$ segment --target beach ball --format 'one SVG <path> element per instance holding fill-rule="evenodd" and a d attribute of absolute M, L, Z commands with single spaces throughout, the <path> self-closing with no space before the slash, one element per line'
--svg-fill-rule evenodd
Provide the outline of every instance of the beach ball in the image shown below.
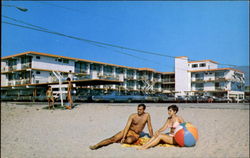
<path fill-rule="evenodd" d="M 175 131 L 174 132 L 174 138 L 178 145 L 182 147 L 184 146 L 186 147 L 190 147 L 195 145 L 197 140 L 198 140 L 198 132 L 197 128 L 190 123 L 188 122 L 184 123 L 182 123 L 176 127 Z"/>

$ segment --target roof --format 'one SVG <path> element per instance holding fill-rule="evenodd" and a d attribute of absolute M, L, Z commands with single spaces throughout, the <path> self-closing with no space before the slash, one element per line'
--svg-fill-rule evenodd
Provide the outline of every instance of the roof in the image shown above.
<path fill-rule="evenodd" d="M 2 57 L 1 56 L 1 60 L 5 60 L 10 58 L 26 55 L 31 54 L 45 56 L 53 57 L 58 58 L 62 58 L 71 60 L 87 62 L 92 63 L 106 65 L 125 68 L 131 69 L 140 70 L 152 71 L 158 73 L 162 73 L 164 72 L 159 72 L 153 69 L 149 68 L 138 68 L 125 66 L 112 64 L 101 62 L 94 61 L 83 59 L 68 57 L 57 55 L 50 54 L 46 53 L 37 52 L 33 51 L 27 51 L 29 52 L 25 52 L 13 55 Z"/>
<path fill-rule="evenodd" d="M 138 70 L 143 71 L 151 71 L 156 72 L 154 69 L 148 68 L 138 68 Z"/>
<path fill-rule="evenodd" d="M 190 61 L 187 63 L 192 63 L 205 62 L 211 62 L 217 64 L 219 63 L 212 60 L 199 60 L 197 61 Z"/>
<path fill-rule="evenodd" d="M 177 58 L 189 58 L 186 56 L 180 56 L 178 57 L 174 57 Z"/>

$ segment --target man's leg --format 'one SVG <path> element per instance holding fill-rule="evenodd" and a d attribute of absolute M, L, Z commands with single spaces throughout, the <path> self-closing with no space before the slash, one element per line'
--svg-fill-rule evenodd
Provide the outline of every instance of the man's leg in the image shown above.
<path fill-rule="evenodd" d="M 132 144 L 138 140 L 139 139 L 133 136 L 128 136 L 125 140 L 124 144 L 125 143 L 128 144 Z"/>
<path fill-rule="evenodd" d="M 52 108 L 55 109 L 54 106 L 54 100 L 55 102 L 54 97 L 51 98 L 52 102 Z"/>
<path fill-rule="evenodd" d="M 121 140 L 123 136 L 123 131 L 121 131 L 119 132 L 115 135 L 107 139 L 103 140 L 95 145 L 88 147 L 93 150 L 94 150 L 99 148 L 103 146 L 109 145 L 110 144 L 115 143 Z"/>
<path fill-rule="evenodd" d="M 50 110 L 50 99 L 48 97 L 47 101 L 48 99 L 48 107 Z"/>

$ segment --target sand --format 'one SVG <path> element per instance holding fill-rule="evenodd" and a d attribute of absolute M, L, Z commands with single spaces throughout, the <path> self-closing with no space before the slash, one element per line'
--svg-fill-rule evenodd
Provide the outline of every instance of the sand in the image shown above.
<path fill-rule="evenodd" d="M 147 150 L 139 151 L 134 148 L 125 148 L 116 143 L 93 151 L 87 147 L 96 143 L 115 134 L 119 131 L 124 128 L 129 115 L 136 112 L 137 103 L 125 104 L 127 103 L 100 104 L 87 103 L 85 104 L 80 104 L 72 110 L 46 110 L 42 108 L 47 104 L 36 104 L 23 105 L 26 103 L 1 103 L 1 158 L 119 158 L 156 158 L 179 157 L 235 157 L 249 157 L 249 105 L 239 104 L 177 104 L 180 108 L 179 115 L 183 117 L 186 121 L 193 123 L 198 129 L 199 133 L 199 139 L 195 147 L 186 147 L 182 148 L 178 147 L 159 147 L 151 148 Z M 167 106 L 171 104 L 161 103 L 163 104 L 147 104 L 147 110 L 151 115 L 153 129 L 159 129 L 167 119 Z M 147 132 L 147 126 L 144 131 Z"/>

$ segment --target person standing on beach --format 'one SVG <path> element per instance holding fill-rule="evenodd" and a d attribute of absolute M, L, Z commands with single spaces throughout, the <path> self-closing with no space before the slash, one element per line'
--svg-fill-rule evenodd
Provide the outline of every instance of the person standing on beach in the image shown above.
<path fill-rule="evenodd" d="M 68 77 L 69 79 L 70 77 L 71 81 L 73 80 L 74 76 L 71 70 L 69 70 Z"/>
<path fill-rule="evenodd" d="M 153 136 L 153 132 L 150 115 L 149 113 L 145 112 L 146 107 L 145 104 L 139 104 L 137 108 L 137 113 L 134 113 L 130 115 L 128 120 L 124 129 L 113 136 L 107 139 L 103 140 L 95 145 L 88 147 L 92 150 L 94 150 L 107 145 L 114 143 L 119 143 L 117 142 L 123 143 L 132 144 L 138 140 L 140 136 L 140 134 L 143 130 L 147 122 L 147 124 L 150 136 Z"/>
<path fill-rule="evenodd" d="M 53 92 L 51 86 L 49 86 L 47 91 L 46 92 L 47 99 L 48 101 L 48 106 L 50 110 L 52 105 L 53 110 L 54 108 L 54 101 Z"/>
<path fill-rule="evenodd" d="M 71 82 L 71 80 L 68 76 L 67 80 L 68 82 L 67 94 L 67 98 L 68 102 L 70 105 L 71 106 L 66 106 L 67 109 L 72 109 L 73 107 L 73 101 L 72 97 L 73 93 L 73 86 Z"/>
<path fill-rule="evenodd" d="M 177 126 L 182 123 L 184 123 L 184 121 L 182 117 L 176 115 L 177 111 L 178 113 L 178 108 L 176 105 L 172 105 L 168 107 L 168 114 L 169 116 L 166 122 L 154 135 L 147 143 L 142 146 L 137 148 L 137 149 L 141 150 L 143 149 L 147 149 L 154 146 L 158 145 L 161 141 L 162 142 L 169 144 L 178 144 L 175 142 L 174 135 L 174 131 Z M 170 132 L 168 133 L 161 133 L 167 129 L 168 128 L 170 128 Z"/>

